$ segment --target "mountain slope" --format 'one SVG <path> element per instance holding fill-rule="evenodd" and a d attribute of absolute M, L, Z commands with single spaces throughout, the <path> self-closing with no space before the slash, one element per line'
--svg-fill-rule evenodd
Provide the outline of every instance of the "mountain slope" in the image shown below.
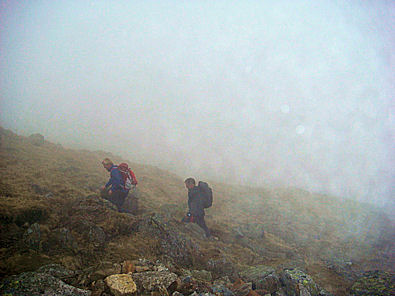
<path fill-rule="evenodd" d="M 124 160 L 117 156 L 101 151 L 70 150 L 44 140 L 42 136 L 21 137 L 1 128 L 1 179 L 0 183 L 1 259 L 0 270 L 3 275 L 11 274 L 34 269 L 48 262 L 58 262 L 74 269 L 86 269 L 105 261 L 116 262 L 144 257 L 153 259 L 173 256 L 172 263 L 180 268 L 187 265 L 204 268 L 211 259 L 224 258 L 232 265 L 232 274 L 251 265 L 264 264 L 279 269 L 289 266 L 295 266 L 305 269 L 323 287 L 339 295 L 345 294 L 356 274 L 364 270 L 373 269 L 391 270 L 394 265 L 392 236 L 395 230 L 389 219 L 381 212 L 371 206 L 330 196 L 314 194 L 295 188 L 248 188 L 210 182 L 214 192 L 214 206 L 207 210 L 207 224 L 219 241 L 206 241 L 192 225 L 183 225 L 178 222 L 185 214 L 187 205 L 183 178 L 152 166 L 130 163 L 139 181 L 139 195 L 140 213 L 136 216 L 116 213 L 108 202 L 98 197 L 98 189 L 108 180 L 108 173 L 101 167 L 101 159 L 109 157 L 118 163 Z M 172 248 L 177 248 L 180 241 L 188 241 L 184 248 L 179 250 L 183 255 L 175 260 L 171 249 L 164 255 L 163 238 L 150 234 L 152 223 L 166 221 L 173 238 L 182 236 Z M 39 237 L 29 236 L 28 231 L 36 223 L 40 226 Z M 184 249 L 191 250 L 191 254 L 183 254 Z M 73 236 L 73 242 L 66 239 Z"/>

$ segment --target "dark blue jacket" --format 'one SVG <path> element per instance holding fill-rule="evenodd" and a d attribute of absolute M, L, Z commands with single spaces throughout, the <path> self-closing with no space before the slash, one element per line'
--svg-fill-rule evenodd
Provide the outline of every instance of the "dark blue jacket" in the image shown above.
<path fill-rule="evenodd" d="M 204 208 L 202 203 L 203 201 L 199 187 L 196 186 L 191 189 L 188 190 L 188 202 L 189 212 L 194 216 L 201 216 L 199 217 L 205 216 Z"/>
<path fill-rule="evenodd" d="M 110 185 L 112 191 L 120 190 L 124 192 L 128 192 L 128 190 L 125 190 L 124 186 L 124 182 L 121 174 L 116 165 L 113 165 L 110 170 L 110 178 L 108 182 L 107 182 L 105 186 L 107 189 Z"/>

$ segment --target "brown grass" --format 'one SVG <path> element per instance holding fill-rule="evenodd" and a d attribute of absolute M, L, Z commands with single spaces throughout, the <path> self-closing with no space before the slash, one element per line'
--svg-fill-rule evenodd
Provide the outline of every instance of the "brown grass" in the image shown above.
<path fill-rule="evenodd" d="M 127 161 L 109 153 L 98 151 L 72 150 L 47 142 L 40 146 L 35 145 L 27 138 L 18 136 L 7 130 L 0 129 L 1 140 L 0 159 L 0 230 L 2 246 L 0 270 L 3 275 L 31 269 L 47 261 L 56 261 L 75 267 L 81 267 L 86 263 L 81 254 L 67 253 L 54 253 L 50 257 L 27 250 L 20 241 L 27 226 L 38 222 L 49 236 L 55 228 L 77 225 L 82 219 L 101 227 L 111 239 L 104 251 L 85 249 L 85 255 L 101 260 L 119 262 L 143 257 L 155 258 L 159 249 L 157 238 L 144 237 L 140 234 L 128 235 L 135 220 L 127 215 L 117 213 L 104 205 L 103 200 L 97 197 L 99 188 L 108 180 L 108 174 L 101 165 L 101 160 L 108 156 L 116 163 Z M 372 243 L 379 243 L 380 235 L 386 232 L 389 223 L 381 213 L 372 211 L 368 206 L 350 201 L 343 201 L 331 196 L 315 194 L 295 188 L 250 188 L 210 182 L 214 193 L 214 206 L 207 210 L 207 224 L 220 239 L 218 242 L 199 241 L 207 256 L 214 256 L 219 252 L 223 252 L 241 267 L 246 265 L 263 264 L 274 266 L 292 261 L 295 254 L 304 259 L 313 277 L 325 287 L 329 287 L 331 282 L 340 280 L 328 270 L 322 262 L 333 257 L 350 258 L 363 262 L 365 258 L 377 258 L 379 251 L 371 248 Z M 139 180 L 140 207 L 146 212 L 161 212 L 178 222 L 187 209 L 186 192 L 182 177 L 154 167 L 129 162 Z M 234 239 L 236 227 L 251 229 L 248 238 L 242 240 Z M 256 244 L 262 247 L 262 255 L 258 255 L 250 244 Z M 73 233 L 80 244 L 86 239 L 77 233 Z M 264 230 L 264 237 L 257 237 L 254 231 Z M 372 226 L 364 229 L 364 222 Z M 363 255 L 355 250 L 363 250 Z M 90 194 L 94 197 L 85 200 Z M 352 224 L 356 219 L 361 222 Z M 343 293 L 342 287 L 338 292 Z"/>

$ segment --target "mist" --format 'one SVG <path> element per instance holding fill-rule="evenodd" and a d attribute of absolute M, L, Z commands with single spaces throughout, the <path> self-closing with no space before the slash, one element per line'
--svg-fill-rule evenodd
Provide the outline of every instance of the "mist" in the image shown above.
<path fill-rule="evenodd" d="M 268 184 L 295 186 L 316 192 L 327 193 L 394 208 L 394 61 L 395 36 L 394 23 L 395 4 L 391 1 L 249 1 L 244 2 L 172 1 L 1 1 L 0 6 L 0 67 L 1 125 L 21 134 L 41 133 L 50 141 L 61 143 L 69 147 L 111 151 L 138 163 L 157 165 L 185 177 L 192 176 L 234 184 L 257 186 Z"/>

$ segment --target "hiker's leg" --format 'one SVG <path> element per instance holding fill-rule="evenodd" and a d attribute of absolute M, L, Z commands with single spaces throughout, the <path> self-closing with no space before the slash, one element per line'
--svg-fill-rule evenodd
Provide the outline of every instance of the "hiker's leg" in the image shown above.
<path fill-rule="evenodd" d="M 197 224 L 205 231 L 206 237 L 210 237 L 211 235 L 210 231 L 207 226 L 205 222 L 204 216 L 198 216 L 194 217 L 195 219 L 196 224 Z"/>
<path fill-rule="evenodd" d="M 125 197 L 125 193 L 119 190 L 115 190 L 117 191 L 113 191 L 109 199 L 112 203 L 116 205 L 118 209 L 118 211 L 121 211 L 122 204 L 124 203 Z"/>
<path fill-rule="evenodd" d="M 138 199 L 137 190 L 136 188 L 132 188 L 129 193 L 129 197 L 128 197 L 130 201 L 130 209 L 131 213 L 136 215 L 138 211 Z"/>

